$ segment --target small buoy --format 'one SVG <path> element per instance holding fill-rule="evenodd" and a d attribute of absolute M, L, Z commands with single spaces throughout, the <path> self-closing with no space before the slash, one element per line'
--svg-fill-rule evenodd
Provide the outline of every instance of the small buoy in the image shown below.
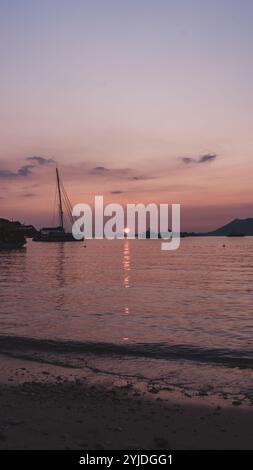
<path fill-rule="evenodd" d="M 225 243 L 224 245 L 223 243 L 223 247 L 226 247 Z"/>

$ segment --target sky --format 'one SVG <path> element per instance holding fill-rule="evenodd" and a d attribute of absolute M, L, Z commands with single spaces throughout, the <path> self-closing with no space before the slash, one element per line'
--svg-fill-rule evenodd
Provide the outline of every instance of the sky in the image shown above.
<path fill-rule="evenodd" d="M 252 150 L 253 96 L 252 92 L 253 74 L 252 44 L 253 40 L 253 2 L 248 0 L 55 0 L 0 0 L 0 217 L 13 218 L 39 226 L 47 224 L 52 220 L 55 184 L 55 162 L 57 162 L 67 191 L 72 203 L 93 203 L 95 195 L 103 195 L 106 203 L 180 203 L 182 208 L 182 227 L 186 230 L 208 230 L 224 224 L 234 218 L 253 217 L 253 195 L 252 182 L 253 160 Z"/>

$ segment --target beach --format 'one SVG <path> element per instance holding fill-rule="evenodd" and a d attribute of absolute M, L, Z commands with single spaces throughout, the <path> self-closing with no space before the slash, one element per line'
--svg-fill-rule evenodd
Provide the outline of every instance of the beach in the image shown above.
<path fill-rule="evenodd" d="M 1 357 L 0 380 L 0 449 L 68 449 L 87 450 L 136 449 L 140 450 L 159 449 L 173 450 L 182 449 L 251 449 L 253 440 L 253 406 L 242 406 L 238 403 L 217 402 L 203 396 L 186 397 L 182 394 L 168 393 L 166 397 L 159 393 L 149 393 L 136 389 L 130 381 L 120 381 L 115 378 L 113 383 L 99 377 L 89 378 L 77 371 L 60 367 Z"/>
<path fill-rule="evenodd" d="M 19 252 L 1 254 L 0 274 L 2 290 L 0 320 L 1 333 L 0 338 L 0 449 L 77 449 L 81 450 L 110 449 L 253 449 L 252 332 L 252 281 L 250 261 L 244 262 L 243 254 L 247 251 L 252 260 L 252 239 L 226 241 L 226 249 L 222 248 L 225 240 L 219 238 L 183 239 L 180 251 L 167 257 L 162 254 L 158 243 L 149 239 L 144 243 L 125 240 L 112 243 L 105 241 L 92 241 L 86 251 L 80 244 L 48 246 L 28 242 L 26 249 Z M 147 258 L 152 269 L 147 271 Z"/>

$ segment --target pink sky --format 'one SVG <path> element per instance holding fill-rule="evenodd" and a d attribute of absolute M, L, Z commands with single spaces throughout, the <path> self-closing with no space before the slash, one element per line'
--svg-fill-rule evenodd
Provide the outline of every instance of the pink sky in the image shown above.
<path fill-rule="evenodd" d="M 30 158 L 35 156 L 56 160 L 72 203 L 83 202 L 92 203 L 95 195 L 103 194 L 106 202 L 131 203 L 135 202 L 178 203 L 182 204 L 182 227 L 187 230 L 204 230 L 214 228 L 236 218 L 253 216 L 252 195 L 252 180 L 253 168 L 252 145 L 253 100 L 252 27 L 253 12 L 252 3 L 244 0 L 244 9 L 241 3 L 215 0 L 207 3 L 194 0 L 171 2 L 148 0 L 144 2 L 110 0 L 105 9 L 105 3 L 98 0 L 84 2 L 46 1 L 37 6 L 27 0 L 22 3 L 14 0 L 11 4 L 4 2 L 0 23 L 2 49 L 1 53 L 0 162 L 0 217 L 14 218 L 41 226 L 52 221 L 54 189 L 54 164 Z"/>

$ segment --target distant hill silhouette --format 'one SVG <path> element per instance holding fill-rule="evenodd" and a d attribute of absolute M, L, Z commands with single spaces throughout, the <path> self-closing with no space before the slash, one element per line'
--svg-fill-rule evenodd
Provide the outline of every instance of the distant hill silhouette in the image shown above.
<path fill-rule="evenodd" d="M 23 224 L 18 221 L 11 221 L 7 219 L 1 218 L 0 219 L 0 230 L 4 230 L 10 232 L 19 232 L 23 234 L 24 236 L 29 237 L 33 237 L 37 232 L 33 225 L 27 225 Z"/>
<path fill-rule="evenodd" d="M 236 219 L 225 225 L 211 232 L 206 233 L 205 235 L 216 236 L 236 235 L 240 234 L 248 236 L 253 236 L 253 218 L 249 218 L 245 219 Z"/>

